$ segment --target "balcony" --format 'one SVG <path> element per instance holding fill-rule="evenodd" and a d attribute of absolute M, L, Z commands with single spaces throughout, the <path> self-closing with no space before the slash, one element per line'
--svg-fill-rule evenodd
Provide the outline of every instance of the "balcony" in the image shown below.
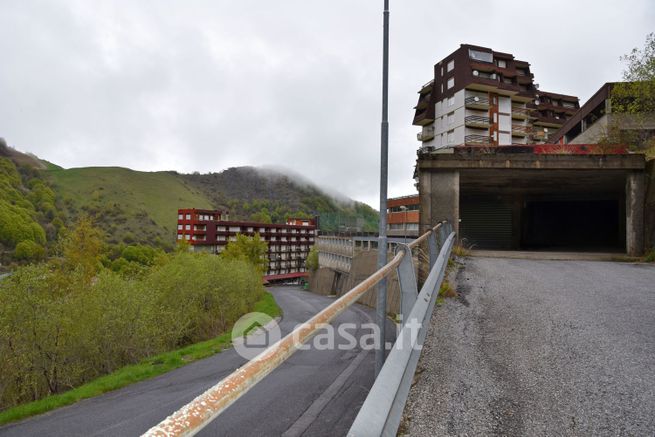
<path fill-rule="evenodd" d="M 514 124 L 512 124 L 512 136 L 518 136 L 523 137 L 527 136 L 531 133 L 531 129 L 529 126 Z"/>
<path fill-rule="evenodd" d="M 465 126 L 475 128 L 489 128 L 491 125 L 491 119 L 487 116 L 470 115 L 465 117 Z"/>
<path fill-rule="evenodd" d="M 524 120 L 530 118 L 530 111 L 532 111 L 528 108 L 514 107 L 512 107 L 512 118 L 515 119 L 522 119 Z"/>
<path fill-rule="evenodd" d="M 417 133 L 417 140 L 420 141 L 428 141 L 433 139 L 435 135 L 435 131 L 434 126 L 430 126 L 425 128 L 422 132 Z"/>
<path fill-rule="evenodd" d="M 490 104 L 489 99 L 485 97 L 476 96 L 472 96 L 465 99 L 465 107 L 472 109 L 489 109 Z"/>
<path fill-rule="evenodd" d="M 465 138 L 465 144 L 468 145 L 488 146 L 493 145 L 492 141 L 490 136 L 486 135 L 466 135 Z"/>

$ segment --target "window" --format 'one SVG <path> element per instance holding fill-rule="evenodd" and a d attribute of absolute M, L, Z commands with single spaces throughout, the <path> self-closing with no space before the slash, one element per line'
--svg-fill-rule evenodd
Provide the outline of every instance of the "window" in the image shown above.
<path fill-rule="evenodd" d="M 441 67 L 440 72 L 442 74 L 439 74 L 443 77 L 444 74 L 443 67 Z"/>
<path fill-rule="evenodd" d="M 183 214 L 178 214 L 178 220 L 183 220 Z"/>
<path fill-rule="evenodd" d="M 450 97 L 448 100 L 448 105 L 449 107 L 454 106 L 455 102 L 455 101 L 454 97 Z"/>
<path fill-rule="evenodd" d="M 506 61 L 501 59 L 498 59 L 497 62 L 497 66 L 501 68 L 506 68 L 507 66 Z"/>
<path fill-rule="evenodd" d="M 186 220 L 190 220 L 191 218 L 191 214 L 186 214 Z"/>
<path fill-rule="evenodd" d="M 471 59 L 482 62 L 493 63 L 493 54 L 489 52 L 483 52 L 478 50 L 470 49 L 469 51 L 469 55 Z"/>
<path fill-rule="evenodd" d="M 179 240 L 183 239 L 183 235 L 182 234 L 178 234 L 177 237 L 178 241 Z"/>
<path fill-rule="evenodd" d="M 191 235 L 190 237 L 190 235 L 185 235 L 185 239 L 188 240 L 190 240 Z"/>
<path fill-rule="evenodd" d="M 454 60 L 450 60 L 447 65 L 447 71 L 449 72 L 453 70 L 454 68 Z"/>
<path fill-rule="evenodd" d="M 177 228 L 178 230 L 182 230 L 183 229 L 183 225 L 179 224 L 178 224 Z"/>
<path fill-rule="evenodd" d="M 189 224 L 188 223 L 185 227 L 186 230 L 190 230 L 191 229 L 191 225 Z"/>
<path fill-rule="evenodd" d="M 454 123 L 454 113 L 449 113 L 448 116 L 448 123 L 449 125 Z"/>
<path fill-rule="evenodd" d="M 447 88 L 450 89 L 454 87 L 454 78 L 449 78 L 447 82 Z"/>
<path fill-rule="evenodd" d="M 454 141 L 454 131 L 449 131 L 447 134 L 447 138 L 448 144 L 452 144 Z"/>

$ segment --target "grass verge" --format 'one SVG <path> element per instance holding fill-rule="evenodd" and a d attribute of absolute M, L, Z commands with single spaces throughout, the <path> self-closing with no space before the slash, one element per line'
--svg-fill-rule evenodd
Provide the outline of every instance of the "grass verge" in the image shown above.
<path fill-rule="evenodd" d="M 209 340 L 184 347 L 180 349 L 164 353 L 145 359 L 137 364 L 123 367 L 110 374 L 98 378 L 72 390 L 8 409 L 0 413 L 0 425 L 2 425 L 56 409 L 89 398 L 141 381 L 160 375 L 190 363 L 217 354 L 231 345 L 231 332 L 227 332 L 219 336 Z M 253 311 L 265 313 L 274 318 L 281 315 L 281 310 L 270 293 L 266 292 L 262 298 L 255 304 Z"/>

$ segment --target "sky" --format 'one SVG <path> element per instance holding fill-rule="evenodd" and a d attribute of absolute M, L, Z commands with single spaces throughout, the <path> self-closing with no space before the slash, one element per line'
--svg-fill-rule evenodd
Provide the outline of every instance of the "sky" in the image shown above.
<path fill-rule="evenodd" d="M 67 168 L 89 166 L 121 166 L 145 171 L 214 172 L 240 165 L 285 167 L 332 191 L 337 191 L 378 208 L 382 53 L 382 0 L 256 0 L 113 0 L 0 0 L 0 135 L 10 145 Z M 391 0 L 389 196 L 414 194 L 413 170 L 420 128 L 411 124 L 419 88 L 432 78 L 433 65 L 466 42 L 510 53 L 529 63 L 541 90 L 579 96 L 583 104 L 604 82 L 620 80 L 623 65 L 619 58 L 635 47 L 643 48 L 646 35 L 655 30 L 655 3 L 651 0 L 551 0 L 547 1 L 481 0 L 473 1 Z"/>

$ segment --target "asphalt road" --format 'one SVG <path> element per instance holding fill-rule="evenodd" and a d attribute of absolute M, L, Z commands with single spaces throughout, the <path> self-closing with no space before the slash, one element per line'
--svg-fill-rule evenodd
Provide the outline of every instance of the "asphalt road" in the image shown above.
<path fill-rule="evenodd" d="M 455 281 L 462 298 L 448 300 L 434 312 L 419 366 L 417 380 L 405 410 L 404 432 L 413 436 L 455 435 L 552 436 L 655 436 L 655 266 L 606 262 L 518 260 L 510 259 L 468 258 Z"/>
<path fill-rule="evenodd" d="M 252 389 L 201 432 L 201 436 L 296 436 L 300 435 L 323 436 L 337 436 L 346 434 L 373 381 L 374 355 L 373 351 L 363 351 L 359 348 L 352 350 L 310 350 L 298 352 L 279 368 Z M 207 359 L 196 362 L 161 376 L 21 422 L 0 428 L 0 436 L 135 436 L 140 435 L 216 383 L 245 362 L 234 350 L 230 349 Z M 270 290 L 285 314 L 280 324 L 281 330 L 285 334 L 330 303 L 334 299 L 302 291 L 295 287 L 275 287 Z M 336 323 L 348 322 L 359 325 L 371 322 L 375 311 L 356 304 L 339 316 Z M 357 337 L 371 332 L 360 328 L 349 332 Z"/>

